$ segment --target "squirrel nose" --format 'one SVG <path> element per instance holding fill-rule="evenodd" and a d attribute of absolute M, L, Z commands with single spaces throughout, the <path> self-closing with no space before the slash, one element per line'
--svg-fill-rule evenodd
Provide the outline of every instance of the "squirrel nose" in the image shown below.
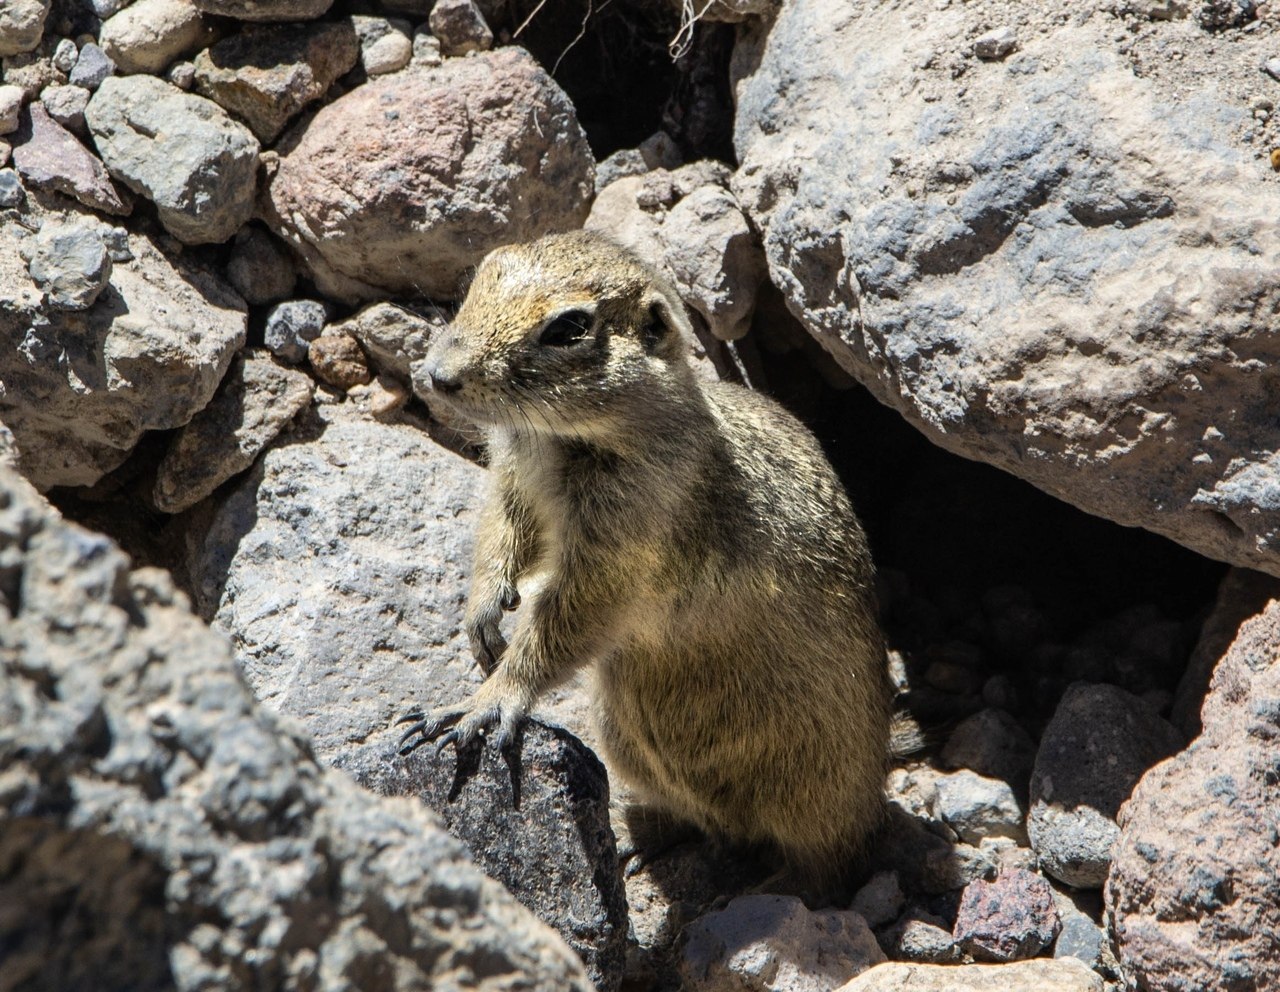
<path fill-rule="evenodd" d="M 441 370 L 431 370 L 429 376 L 433 390 L 445 394 L 454 393 L 461 389 L 462 384 L 460 379 L 455 376 L 451 376 Z"/>

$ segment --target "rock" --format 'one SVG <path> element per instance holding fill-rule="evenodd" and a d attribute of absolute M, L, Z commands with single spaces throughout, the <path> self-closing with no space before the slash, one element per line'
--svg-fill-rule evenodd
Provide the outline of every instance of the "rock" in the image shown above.
<path fill-rule="evenodd" d="M 954 833 L 941 824 L 933 824 L 893 806 L 888 824 L 876 839 L 870 863 L 897 871 L 907 891 L 929 894 L 938 894 L 961 888 L 975 880 L 996 877 L 996 866 L 989 856 L 973 846 L 954 842 Z"/>
<path fill-rule="evenodd" d="M 312 20 L 325 14 L 332 5 L 333 0 L 195 0 L 196 6 L 206 13 L 249 21 L 286 22 Z"/>
<path fill-rule="evenodd" d="M 6 57 L 31 51 L 39 45 L 43 34 L 45 21 L 51 5 L 49 0 L 6 0 L 0 11 L 0 56 Z"/>
<path fill-rule="evenodd" d="M 1269 317 L 1280 305 L 1275 259 L 1280 257 L 1280 191 L 1240 133 L 1251 126 L 1248 103 L 1216 82 L 1229 70 L 1254 79 L 1264 40 L 1243 38 L 1208 71 L 1174 72 L 1177 61 L 1145 46 L 1140 75 L 1109 11 L 1093 6 L 1077 17 L 1046 21 L 1041 4 L 1002 5 L 999 15 L 1023 38 L 1021 50 L 1000 66 L 978 65 L 958 52 L 986 25 L 974 4 L 839 7 L 828 0 L 785 3 L 772 28 L 739 45 L 733 192 L 764 241 L 772 280 L 793 311 L 847 372 L 946 450 L 993 464 L 1092 514 L 1157 532 L 1211 557 L 1280 575 L 1280 506 L 1273 483 L 1280 466 L 1280 418 L 1239 418 L 1242 409 L 1271 409 L 1267 373 L 1280 355 Z M 1147 27 L 1163 47 L 1170 43 L 1164 27 Z"/>
<path fill-rule="evenodd" d="M 52 59 L 55 67 L 64 73 L 70 73 L 74 67 L 78 54 L 77 46 L 74 41 L 68 38 L 62 38 L 57 41 Z"/>
<path fill-rule="evenodd" d="M 267 233 L 251 225 L 238 232 L 227 265 L 227 276 L 230 283 L 248 303 L 256 305 L 271 303 L 288 297 L 293 291 L 296 281 L 293 259 L 286 249 Z M 300 361 L 305 355 L 305 351 L 295 361 Z"/>
<path fill-rule="evenodd" d="M 322 302 L 308 300 L 290 300 L 275 306 L 267 315 L 264 343 L 278 357 L 291 364 L 298 364 L 307 358 L 309 344 L 322 334 L 328 317 L 328 310 Z"/>
<path fill-rule="evenodd" d="M 81 47 L 75 66 L 69 74 L 69 83 L 92 91 L 97 89 L 106 78 L 114 74 L 116 67 L 115 63 L 97 44 L 89 43 Z"/>
<path fill-rule="evenodd" d="M 88 207 L 115 215 L 128 215 L 132 209 L 132 200 L 115 187 L 103 164 L 68 131 L 52 119 L 41 103 L 33 103 L 27 109 L 22 125 L 16 134 L 13 161 L 17 170 L 31 187 L 65 193 Z"/>
<path fill-rule="evenodd" d="M 469 573 L 472 535 L 481 499 L 482 470 L 432 442 L 423 430 L 410 424 L 382 424 L 361 416 L 351 403 L 320 405 L 303 414 L 217 507 L 207 532 L 194 535 L 188 568 L 201 612 L 230 638 L 249 684 L 268 707 L 303 722 L 322 760 L 365 746 L 383 750 L 398 737 L 390 723 L 417 702 L 453 702 L 469 694 L 480 681 L 461 626 Z"/>
<path fill-rule="evenodd" d="M 23 911 L 4 915 L 5 981 L 17 988 L 234 988 L 265 983 L 278 988 L 360 988 L 369 992 L 431 988 L 515 988 L 585 992 L 591 987 L 573 953 L 494 882 L 484 877 L 432 815 L 413 803 L 372 797 L 343 774 L 317 766 L 304 734 L 260 708 L 245 687 L 226 643 L 192 615 L 186 599 L 160 569 L 129 570 L 127 557 L 106 539 L 65 523 L 7 468 L 0 469 L 0 557 L 5 563 L 0 595 L 0 761 L 0 856 L 6 866 L 0 900 Z"/>
<path fill-rule="evenodd" d="M 1006 837 L 1025 843 L 1027 838 L 1023 822 L 1024 814 L 1009 784 L 999 779 L 985 777 L 969 770 L 960 770 L 937 778 L 938 814 L 966 843 L 977 844 L 985 838 Z"/>
<path fill-rule="evenodd" d="M 953 730 L 940 755 L 943 766 L 950 769 L 968 769 L 980 775 L 1002 780 L 1012 787 L 1016 795 L 1024 797 L 1035 758 L 1035 743 L 1025 729 L 1004 709 L 987 708 L 965 719 Z"/>
<path fill-rule="evenodd" d="M 1280 57 L 1275 57 L 1267 60 L 1263 67 L 1263 71 L 1280 83 Z"/>
<path fill-rule="evenodd" d="M 311 342 L 308 348 L 308 359 L 317 377 L 328 384 L 342 390 L 370 382 L 372 375 L 362 349 L 354 338 L 343 334 L 330 333 L 321 335 Z"/>
<path fill-rule="evenodd" d="M 460 276 L 495 246 L 581 226 L 591 194 L 593 160 L 569 100 L 522 49 L 510 47 L 372 80 L 323 108 L 282 150 L 278 170 L 266 193 L 264 206 L 273 229 L 300 252 L 323 294 L 348 301 L 400 292 L 449 299 L 456 297 Z M 348 154 L 354 141 L 363 149 L 358 161 Z"/>
<path fill-rule="evenodd" d="M 481 742 L 456 758 L 451 751 L 439 756 L 428 746 L 402 759 L 392 751 L 376 759 L 367 751 L 359 764 L 338 763 L 378 796 L 414 796 L 442 816 L 451 833 L 460 839 L 484 872 L 501 883 L 538 918 L 555 928 L 582 960 L 589 976 L 601 992 L 619 989 L 623 976 L 627 931 L 627 903 L 613 834 L 609 824 L 609 787 L 605 769 L 593 753 L 567 731 L 530 720 L 519 730 L 515 747 L 507 756 Z"/>
<path fill-rule="evenodd" d="M 86 310 L 92 306 L 106 286 L 111 274 L 112 260 L 102 239 L 96 229 L 88 226 L 51 222 L 44 224 L 30 246 L 28 269 L 32 279 L 45 295 L 50 307 L 67 310 Z"/>
<path fill-rule="evenodd" d="M 473 0 L 438 0 L 432 8 L 429 20 L 430 32 L 439 39 L 443 54 L 450 56 L 459 56 L 475 51 L 486 51 L 492 48 L 494 37 L 482 13 Z"/>
<path fill-rule="evenodd" d="M 357 15 L 352 18 L 354 29 L 359 39 L 359 61 L 367 75 L 372 76 L 395 72 L 409 64 L 413 54 L 412 37 L 412 26 L 406 21 Z"/>
<path fill-rule="evenodd" d="M 0 85 L 0 134 L 10 134 L 18 129 L 21 111 L 25 100 L 25 91 L 20 87 L 12 85 Z"/>
<path fill-rule="evenodd" d="M 973 43 L 974 54 L 979 58 L 985 60 L 1000 60 L 1005 58 L 1017 48 L 1017 37 L 1013 29 L 1006 26 L 994 29 L 979 36 Z"/>
<path fill-rule="evenodd" d="M 61 126 L 72 131 L 83 133 L 85 129 L 84 112 L 91 94 L 88 90 L 78 86 L 68 85 L 45 88 L 41 95 L 41 101 L 51 118 Z"/>
<path fill-rule="evenodd" d="M 1257 4 L 1252 0 L 1202 0 L 1196 14 L 1196 21 L 1206 30 L 1219 30 L 1240 26 L 1254 19 Z"/>
<path fill-rule="evenodd" d="M 212 494 L 217 487 L 249 467 L 296 415 L 310 404 L 315 390 L 313 381 L 306 374 L 277 365 L 265 351 L 251 350 L 237 356 L 211 402 L 178 432 L 158 467 L 152 496 L 157 508 L 168 513 L 180 513 Z"/>
<path fill-rule="evenodd" d="M 1055 891 L 1054 896 L 1061 922 L 1061 928 L 1054 944 L 1053 955 L 1056 959 L 1075 958 L 1096 972 L 1116 981 L 1120 977 L 1117 963 L 1111 948 L 1108 936 L 1090 915 L 1080 910 L 1068 895 Z"/>
<path fill-rule="evenodd" d="M 85 117 L 109 172 L 129 188 L 155 202 L 164 229 L 186 244 L 220 243 L 229 239 L 249 218 L 254 210 L 259 144 L 246 127 L 230 119 L 218 105 L 150 76 L 107 78 L 89 102 Z"/>
<path fill-rule="evenodd" d="M 951 932 L 946 928 L 945 921 L 924 911 L 916 910 L 908 913 L 881 937 L 881 946 L 892 959 L 934 964 L 958 963 L 964 956 Z"/>
<path fill-rule="evenodd" d="M 700 182 L 689 189 L 689 181 L 705 177 L 698 164 L 669 172 L 659 169 L 642 176 L 620 180 L 600 193 L 584 226 L 605 233 L 639 253 L 672 281 L 686 303 L 701 314 L 715 338 L 734 341 L 746 334 L 756 307 L 757 291 L 766 274 L 760 246 L 732 195 L 716 182 Z"/>
<path fill-rule="evenodd" d="M 1245 621 L 1263 610 L 1271 599 L 1280 598 L 1280 580 L 1272 576 L 1243 569 L 1230 569 L 1220 584 L 1212 610 L 1205 619 L 1198 639 L 1179 682 L 1170 714 L 1170 722 L 1189 740 L 1201 733 L 1200 710 L 1208 691 L 1214 668 L 1235 639 L 1240 627 Z"/>
<path fill-rule="evenodd" d="M 438 67 L 443 61 L 439 39 L 433 36 L 425 25 L 419 25 L 414 34 L 412 64 L 419 67 L 428 68 Z"/>
<path fill-rule="evenodd" d="M 391 375 L 405 383 L 412 383 L 411 364 L 424 357 L 432 336 L 446 325 L 446 318 L 438 312 L 430 316 L 423 316 L 403 307 L 388 303 L 375 303 L 364 308 L 351 319 L 333 324 L 330 332 L 350 336 L 358 341 L 374 367 Z"/>
<path fill-rule="evenodd" d="M 0 352 L 0 419 L 12 430 L 21 451 L 20 469 L 39 488 L 91 485 L 123 462 L 146 431 L 171 429 L 186 423 L 209 402 L 247 331 L 243 302 L 217 279 L 193 263 L 164 256 L 149 239 L 134 234 L 127 243 L 134 260 L 113 262 L 110 284 L 89 310 L 74 312 L 47 308 L 26 270 L 15 225 L 0 225 L 0 336 L 16 345 Z M 63 219 L 82 225 L 93 223 L 92 217 L 74 216 Z"/>
<path fill-rule="evenodd" d="M 44 88 L 53 85 L 62 85 L 68 81 L 66 75 L 58 70 L 49 56 L 40 54 L 38 51 L 5 57 L 2 63 L 3 71 L 0 75 L 6 84 L 19 86 L 29 99 L 35 99 Z"/>
<path fill-rule="evenodd" d="M 25 192 L 18 174 L 10 169 L 0 169 L 0 209 L 20 207 L 25 199 Z"/>
<path fill-rule="evenodd" d="M 723 909 L 707 914 L 689 926 L 681 964 L 684 990 L 699 992 L 829 992 L 885 958 L 864 920 L 854 912 L 833 910 L 810 912 L 797 897 L 768 895 L 748 895 L 735 898 Z"/>
<path fill-rule="evenodd" d="M 368 384 L 352 386 L 347 392 L 349 399 L 357 403 L 359 408 L 378 420 L 394 420 L 399 411 L 405 407 L 411 396 L 409 387 L 402 381 L 385 374 L 378 374 Z"/>
<path fill-rule="evenodd" d="M 196 90 L 246 123 L 261 142 L 269 145 L 302 109 L 324 95 L 336 79 L 350 71 L 359 59 L 360 46 L 350 20 L 329 23 L 250 26 L 202 51 L 193 62 L 193 83 Z"/>
<path fill-rule="evenodd" d="M 1099 888 L 1105 880 L 1111 863 L 1111 848 L 1120 833 L 1114 818 L 1143 773 L 1182 746 L 1182 736 L 1139 698 L 1111 685 L 1078 683 L 1069 687 L 1043 734 L 1030 785 L 1029 836 L 1045 871 L 1056 879 L 1078 888 Z"/>
<path fill-rule="evenodd" d="M 1034 957 L 1051 944 L 1059 932 L 1060 922 L 1049 884 L 1044 878 L 1029 871 L 1015 869 L 1003 873 L 994 881 L 973 881 L 963 891 L 953 934 L 964 949 L 979 960 L 1005 962 Z"/>
<path fill-rule="evenodd" d="M 896 871 L 880 871 L 875 874 L 857 891 L 849 908 L 860 915 L 870 927 L 879 927 L 896 919 L 902 911 L 905 904 L 905 899 Z"/>
<path fill-rule="evenodd" d="M 1275 816 L 1275 786 L 1280 754 L 1280 602 L 1272 600 L 1258 616 L 1246 621 L 1217 667 L 1202 712 L 1203 732 L 1186 750 L 1147 772 L 1120 813 L 1121 832 L 1105 894 L 1109 925 L 1123 969 L 1137 988 L 1163 992 L 1193 988 L 1266 989 L 1280 984 L 1280 959 L 1272 936 L 1280 925 L 1280 853 Z"/>
<path fill-rule="evenodd" d="M 187 61 L 180 61 L 171 65 L 164 75 L 165 79 L 180 90 L 188 91 L 193 88 L 195 81 L 195 63 Z"/>
<path fill-rule="evenodd" d="M 981 964 L 957 966 L 907 964 L 892 962 L 876 966 L 841 988 L 837 992 L 1104 992 L 1104 983 L 1099 976 L 1077 961 L 1040 959 L 1006 964 Z"/>
<path fill-rule="evenodd" d="M 8 165 L 10 157 L 12 151 L 12 147 L 10 143 L 4 139 L 0 139 L 0 169 Z"/>
<path fill-rule="evenodd" d="M 105 54 L 122 73 L 161 73 L 173 61 L 209 43 L 212 35 L 200 12 L 190 0 L 137 0 L 104 22 L 99 35 L 98 43 Z"/>

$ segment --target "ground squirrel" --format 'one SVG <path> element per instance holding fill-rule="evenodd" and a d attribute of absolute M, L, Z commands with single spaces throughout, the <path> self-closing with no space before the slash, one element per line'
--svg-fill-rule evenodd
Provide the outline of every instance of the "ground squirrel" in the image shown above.
<path fill-rule="evenodd" d="M 493 487 L 480 524 L 466 625 L 475 656 L 489 678 L 468 701 L 405 718 L 418 721 L 403 740 L 464 744 L 492 726 L 504 743 L 540 695 L 588 663 L 598 667 L 595 713 L 608 764 L 649 801 L 719 837 L 736 842 L 772 842 L 796 868 L 828 875 L 843 869 L 880 818 L 889 749 L 891 697 L 867 543 L 843 488 L 812 434 L 776 403 L 737 385 L 699 380 L 687 356 L 690 328 L 678 295 L 649 267 L 607 239 L 580 231 L 495 250 L 485 258 L 453 323 L 433 341 L 419 371 L 436 402 L 484 427 Z M 499 633 L 499 618 L 524 599 L 509 646 Z"/>

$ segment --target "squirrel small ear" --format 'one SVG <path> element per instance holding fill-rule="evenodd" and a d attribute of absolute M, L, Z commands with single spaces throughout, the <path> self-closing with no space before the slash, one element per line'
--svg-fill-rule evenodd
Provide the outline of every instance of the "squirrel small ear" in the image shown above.
<path fill-rule="evenodd" d="M 646 310 L 645 321 L 641 328 L 641 340 L 646 351 L 651 354 L 659 353 L 668 354 L 679 349 L 680 345 L 691 338 L 693 332 L 681 304 L 673 302 L 665 293 L 654 290 L 645 297 Z"/>

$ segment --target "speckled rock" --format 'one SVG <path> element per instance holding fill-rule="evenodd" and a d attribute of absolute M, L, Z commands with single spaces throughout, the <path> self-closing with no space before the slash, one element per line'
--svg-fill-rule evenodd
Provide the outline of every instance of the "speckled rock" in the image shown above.
<path fill-rule="evenodd" d="M 43 225 L 37 235 L 22 246 L 22 254 L 26 257 L 31 278 L 44 294 L 49 306 L 58 309 L 79 311 L 90 308 L 106 287 L 111 273 L 112 261 L 96 224 L 49 222 Z"/>
<path fill-rule="evenodd" d="M 314 382 L 306 374 L 278 365 L 266 351 L 252 350 L 237 355 L 211 402 L 177 433 L 157 468 L 153 496 L 156 507 L 168 513 L 182 512 L 213 493 L 216 488 L 247 468 L 298 413 L 309 405 L 315 390 Z"/>
<path fill-rule="evenodd" d="M 200 12 L 190 0 L 137 0 L 103 23 L 98 40 L 101 49 L 121 73 L 160 73 L 172 62 L 208 43 L 213 36 Z"/>
<path fill-rule="evenodd" d="M 7 0 L 0 8 L 0 56 L 6 57 L 31 51 L 39 45 L 44 31 L 45 21 L 51 6 L 50 0 Z"/>
<path fill-rule="evenodd" d="M 788 896 L 752 895 L 735 897 L 724 909 L 709 913 L 689 926 L 681 964 L 683 988 L 691 992 L 830 992 L 862 972 L 886 959 L 865 921 L 855 912 L 835 910 L 812 912 L 797 898 Z"/>
<path fill-rule="evenodd" d="M 1102 978 L 1078 961 L 1041 959 L 1006 964 L 946 965 L 925 966 L 893 962 L 878 965 L 841 988 L 837 992 L 1105 992 Z"/>
<path fill-rule="evenodd" d="M 1215 53 L 1212 72 L 1183 73 L 1169 53 L 1183 43 L 1184 22 L 1145 22 L 1138 55 L 1107 4 L 1090 5 L 1053 20 L 1040 4 L 1000 5 L 999 20 L 1021 38 L 1019 50 L 998 63 L 977 61 L 965 52 L 996 15 L 988 5 L 912 1 L 892 6 L 799 0 L 784 4 L 772 28 L 747 33 L 736 52 L 735 194 L 764 240 L 772 280 L 807 327 L 849 373 L 941 447 L 999 467 L 1091 513 L 1154 531 L 1211 557 L 1280 575 L 1280 425 L 1271 373 L 1280 358 L 1280 337 L 1273 333 L 1280 300 L 1280 193 L 1263 150 L 1240 139 L 1251 126 L 1249 105 L 1223 77 L 1255 79 L 1275 35 L 1242 33 Z"/>
<path fill-rule="evenodd" d="M 328 316 L 328 310 L 323 303 L 313 300 L 288 300 L 273 307 L 267 316 L 263 342 L 277 357 L 291 364 L 298 364 L 307 358 L 309 346 L 323 332 Z"/>
<path fill-rule="evenodd" d="M 541 920 L 556 929 L 583 961 L 599 992 L 615 992 L 623 979 L 627 932 L 627 905 L 614 837 L 609 824 L 609 786 L 604 767 L 593 753 L 567 731 L 530 720 L 519 730 L 514 747 L 504 755 L 480 742 L 455 758 L 453 750 L 437 756 L 432 747 L 424 747 L 403 758 L 391 750 L 380 756 L 366 749 L 355 762 L 338 761 L 361 784 L 380 795 L 412 795 L 441 815 L 450 831 L 463 842 L 484 873 L 497 880 Z"/>
<path fill-rule="evenodd" d="M 592 191 L 593 158 L 570 103 L 546 73 L 521 48 L 508 48 L 374 79 L 325 107 L 283 147 L 278 169 L 263 199 L 270 224 L 301 254 L 322 293 L 349 301 L 400 293 L 450 299 L 457 295 L 460 276 L 492 247 L 582 225 Z M 356 161 L 347 152 L 357 140 L 363 153 Z"/>
<path fill-rule="evenodd" d="M 937 810 L 942 819 L 967 843 L 977 844 L 985 838 L 1005 837 L 1026 843 L 1025 815 L 1010 785 L 1001 779 L 989 778 L 965 769 L 938 776 L 935 785 L 937 792 Z"/>
<path fill-rule="evenodd" d="M 259 144 L 247 128 L 233 120 L 213 102 L 181 90 L 152 76 L 108 77 L 94 94 L 85 115 L 107 169 L 127 187 L 155 202 L 161 223 L 170 234 L 187 244 L 219 243 L 228 239 L 248 220 L 254 209 Z"/>
<path fill-rule="evenodd" d="M 14 988 L 118 989 L 349 988 L 378 992 L 431 988 L 589 992 L 581 965 L 563 942 L 479 871 L 431 813 L 408 801 L 373 798 L 343 774 L 318 766 L 298 726 L 270 715 L 250 696 L 225 640 L 206 629 L 160 569 L 129 570 L 127 557 L 106 539 L 65 523 L 6 466 L 0 468 L 0 617 L 0 862 L 0 905 L 22 909 L 0 914 L 5 984 Z"/>
<path fill-rule="evenodd" d="M 262 143 L 270 144 L 295 115 L 326 93 L 335 80 L 356 66 L 360 48 L 350 20 L 312 24 L 251 26 L 203 51 L 194 59 L 194 89 L 246 123 Z"/>
<path fill-rule="evenodd" d="M 1060 928 L 1060 920 L 1049 883 L 1044 878 L 1029 871 L 1015 869 L 1002 873 L 995 881 L 974 881 L 964 889 L 953 933 L 963 948 L 979 960 L 1005 962 L 1034 957 L 1052 944 Z"/>
<path fill-rule="evenodd" d="M 1067 689 L 1042 737 L 1031 782 L 1031 805 L 1028 816 L 1028 833 L 1045 871 L 1062 882 L 1081 888 L 1099 888 L 1105 880 L 1111 863 L 1111 848 L 1120 832 L 1114 818 L 1143 773 L 1182 746 L 1182 736 L 1139 698 L 1111 685 L 1078 683 Z"/>
<path fill-rule="evenodd" d="M 90 485 L 123 462 L 146 431 L 170 429 L 186 423 L 209 402 L 247 331 L 243 302 L 217 278 L 191 261 L 165 256 L 149 238 L 133 235 L 112 265 L 110 283 L 87 311 L 49 309 L 27 272 L 16 225 L 0 224 L 0 335 L 17 345 L 0 351 L 0 418 L 13 432 L 21 452 L 20 468 L 38 487 Z M 97 223 L 88 215 L 52 216 L 43 222 Z"/>
<path fill-rule="evenodd" d="M 1273 935 L 1280 930 L 1280 828 L 1276 820 L 1277 769 L 1280 762 L 1280 603 L 1274 600 L 1245 624 L 1217 667 L 1202 711 L 1203 733 L 1184 751 L 1147 772 L 1120 813 L 1121 832 L 1106 890 L 1107 914 L 1122 967 L 1137 987 L 1154 992 L 1183 992 L 1190 989 L 1263 990 L 1280 986 L 1280 955 Z"/>

